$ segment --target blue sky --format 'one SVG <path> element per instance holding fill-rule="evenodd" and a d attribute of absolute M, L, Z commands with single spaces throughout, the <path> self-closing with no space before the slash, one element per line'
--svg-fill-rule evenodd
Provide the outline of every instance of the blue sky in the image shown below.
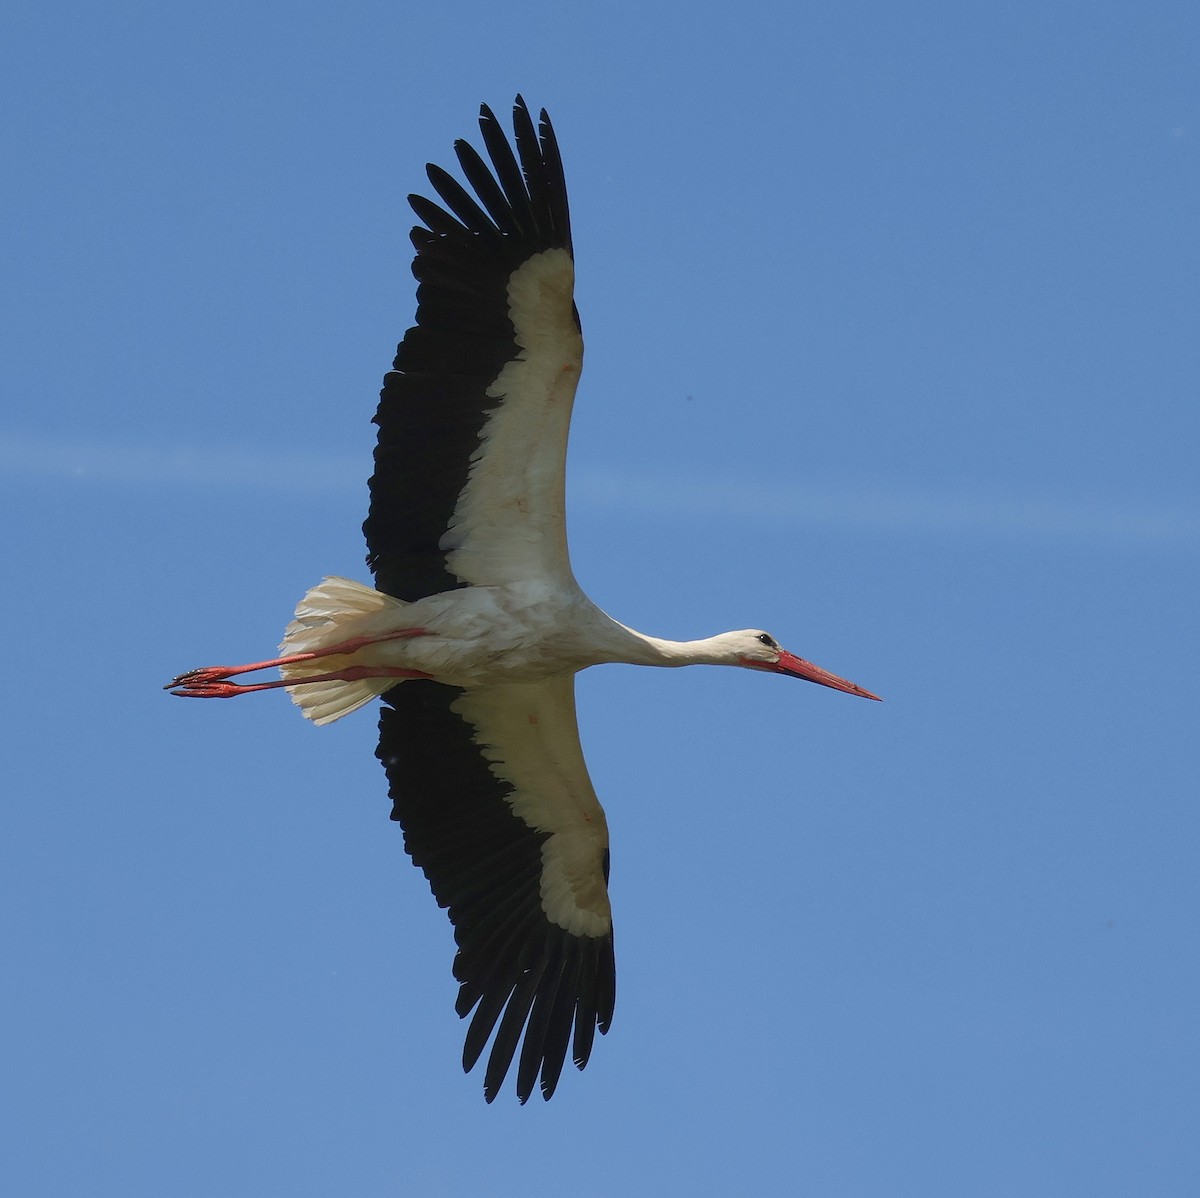
<path fill-rule="evenodd" d="M 16 1193 L 44 1195 L 640 1195 L 1182 1195 L 1194 1193 L 1200 1111 L 1197 658 L 1200 404 L 1200 17 L 1193 3 L 410 5 L 17 3 L 0 46 L 5 393 L 0 429 L 7 629 L 0 916 L 4 1171 Z M 392 826 L 369 714 L 315 730 L 280 695 L 182 704 L 158 688 L 182 668 L 269 654 L 301 593 L 326 572 L 365 577 L 361 536 L 377 386 L 414 309 L 404 200 L 488 103 L 505 113 L 516 91 L 552 112 L 567 164 L 587 353 L 570 458 L 575 572 L 601 606 L 648 633 L 686 638 L 750 624 L 886 697 L 882 705 L 735 670 L 591 670 L 579 684 L 583 743 L 612 827 L 619 1002 L 612 1031 L 548 1104 L 482 1103 L 480 1078 L 460 1074 L 450 929 Z"/>

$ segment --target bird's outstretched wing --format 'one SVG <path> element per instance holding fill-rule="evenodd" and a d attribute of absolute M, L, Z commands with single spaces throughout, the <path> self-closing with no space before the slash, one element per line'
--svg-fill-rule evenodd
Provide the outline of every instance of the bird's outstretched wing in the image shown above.
<path fill-rule="evenodd" d="M 369 515 L 363 527 L 378 588 L 407 601 L 460 586 L 570 577 L 564 525 L 564 461 L 572 401 L 582 362 L 582 337 L 573 299 L 574 275 L 566 189 L 558 146 L 544 109 L 537 128 L 520 96 L 513 109 L 515 151 L 489 108 L 481 107 L 480 128 L 491 166 L 463 140 L 455 144 L 459 164 L 476 197 L 432 163 L 427 174 L 444 207 L 419 196 L 408 197 L 422 224 L 412 230 L 418 305 L 416 321 L 399 346 L 393 371 L 386 376 L 375 421 L 379 427 Z"/>
<path fill-rule="evenodd" d="M 394 818 L 402 824 L 407 852 L 424 871 L 439 904 L 448 908 L 459 947 L 453 969 L 460 986 L 456 1010 L 464 1017 L 473 1012 L 464 1047 L 464 1068 L 470 1071 L 492 1038 L 485 1074 L 485 1095 L 489 1103 L 497 1094 L 518 1049 L 517 1093 L 524 1103 L 538 1081 L 545 1099 L 553 1094 L 568 1050 L 579 1069 L 588 1062 L 595 1031 L 607 1032 L 616 998 L 613 935 L 607 888 L 609 856 L 606 820 L 590 783 L 576 730 L 573 675 L 561 675 L 536 683 L 513 684 L 470 692 L 430 681 L 407 682 L 385 694 L 378 753 L 388 773 Z"/>

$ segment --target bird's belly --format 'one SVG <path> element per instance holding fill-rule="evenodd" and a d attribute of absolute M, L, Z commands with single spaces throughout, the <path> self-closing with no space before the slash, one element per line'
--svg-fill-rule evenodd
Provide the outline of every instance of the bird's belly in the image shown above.
<path fill-rule="evenodd" d="M 468 688 L 520 682 L 530 682 L 566 672 L 575 672 L 589 663 L 570 647 L 554 638 L 534 640 L 525 637 L 504 641 L 492 636 L 485 642 L 458 641 L 435 635 L 411 640 L 398 647 L 406 667 L 417 669 L 446 684 Z"/>
<path fill-rule="evenodd" d="M 573 608 L 546 600 L 518 603 L 511 593 L 505 593 L 506 602 L 496 602 L 494 595 L 469 594 L 456 604 L 463 591 L 430 599 L 429 610 L 418 612 L 415 604 L 409 613 L 423 629 L 423 635 L 377 643 L 370 653 L 380 664 L 418 670 L 445 684 L 468 688 L 533 681 L 568 672 L 575 672 L 592 663 Z"/>

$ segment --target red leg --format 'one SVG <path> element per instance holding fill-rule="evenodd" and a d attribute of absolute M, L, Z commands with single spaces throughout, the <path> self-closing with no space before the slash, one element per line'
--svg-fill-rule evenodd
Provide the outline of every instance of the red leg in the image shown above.
<path fill-rule="evenodd" d="M 343 670 L 291 680 L 284 679 L 254 684 L 236 684 L 219 678 L 205 679 L 192 677 L 202 671 L 193 671 L 191 675 L 184 675 L 164 689 L 170 689 L 170 693 L 182 697 L 232 697 L 252 692 L 325 681 L 355 681 L 370 677 L 378 677 L 402 679 L 428 679 L 434 676 L 422 671 L 395 667 L 364 666 L 350 666 Z"/>
<path fill-rule="evenodd" d="M 422 628 L 400 630 L 374 637 L 357 637 L 314 651 L 236 666 L 224 666 L 202 667 L 180 674 L 162 688 L 169 690 L 176 687 L 203 686 L 249 672 L 312 660 L 334 655 L 349 655 L 368 645 L 396 639 L 405 639 L 432 634 L 430 630 Z M 242 689 L 264 689 L 260 686 Z M 238 690 L 230 693 L 242 693 Z"/>

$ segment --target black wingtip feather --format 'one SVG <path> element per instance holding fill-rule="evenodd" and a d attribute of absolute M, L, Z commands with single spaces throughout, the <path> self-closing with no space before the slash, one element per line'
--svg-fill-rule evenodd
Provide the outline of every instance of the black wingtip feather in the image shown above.
<path fill-rule="evenodd" d="M 575 954 L 566 964 L 560 979 L 557 996 L 547 1018 L 543 1041 L 541 1084 L 543 1098 L 548 1101 L 556 1089 L 565 1061 L 570 1042 L 579 986 L 581 959 L 579 954 Z"/>
<path fill-rule="evenodd" d="M 493 1040 L 486 1068 L 484 1084 L 485 1092 L 498 1092 L 512 1063 L 516 1048 L 526 1027 L 537 992 L 545 973 L 546 963 L 541 960 L 524 971 L 509 999 Z M 528 1088 L 517 1087 L 518 1098 L 523 1105 L 532 1092 L 532 1082 Z"/>

